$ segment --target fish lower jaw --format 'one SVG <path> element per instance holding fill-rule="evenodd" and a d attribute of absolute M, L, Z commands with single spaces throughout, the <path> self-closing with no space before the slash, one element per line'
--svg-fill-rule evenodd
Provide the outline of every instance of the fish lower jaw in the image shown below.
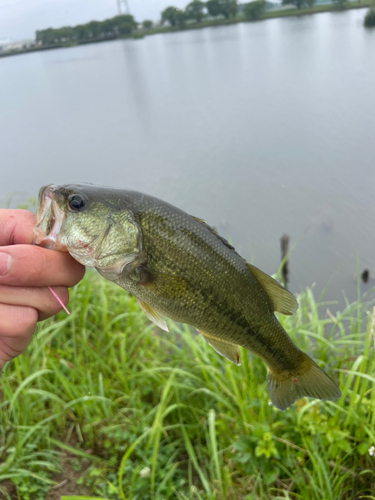
<path fill-rule="evenodd" d="M 68 252 L 67 247 L 58 243 L 55 237 L 53 237 L 42 235 L 36 235 L 34 238 L 33 243 L 36 245 L 41 246 L 48 249 L 64 252 Z"/>
<path fill-rule="evenodd" d="M 55 231 L 54 226 L 49 234 L 47 234 L 41 230 L 40 231 L 37 226 L 34 229 L 34 235 L 33 244 L 37 245 L 53 250 L 67 252 L 68 250 L 66 246 L 62 244 L 58 241 L 58 233 L 60 229 L 56 230 Z"/>
<path fill-rule="evenodd" d="M 34 229 L 34 238 L 33 243 L 50 249 L 61 251 L 67 251 L 66 246 L 60 243 L 58 239 L 65 217 L 65 215 L 58 205 L 55 200 L 52 199 L 49 192 L 44 196 L 43 203 L 43 210 L 39 211 L 37 223 Z"/>

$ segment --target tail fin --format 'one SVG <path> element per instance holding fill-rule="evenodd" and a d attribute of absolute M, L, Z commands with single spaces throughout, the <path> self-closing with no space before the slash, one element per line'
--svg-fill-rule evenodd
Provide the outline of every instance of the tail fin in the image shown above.
<path fill-rule="evenodd" d="M 292 371 L 274 372 L 268 368 L 267 379 L 268 389 L 271 400 L 274 406 L 283 411 L 298 399 L 306 396 L 323 400 L 335 400 L 342 396 L 338 387 L 328 375 L 308 356 L 304 353 L 304 358 L 300 366 L 296 369 Z"/>

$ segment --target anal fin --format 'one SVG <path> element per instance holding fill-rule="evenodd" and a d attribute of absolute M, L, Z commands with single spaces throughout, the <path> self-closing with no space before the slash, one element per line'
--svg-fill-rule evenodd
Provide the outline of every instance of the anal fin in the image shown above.
<path fill-rule="evenodd" d="M 230 343 L 206 333 L 198 330 L 200 334 L 204 337 L 208 344 L 215 349 L 215 351 L 230 361 L 239 366 L 241 364 L 240 357 L 239 346 L 235 344 Z"/>
<path fill-rule="evenodd" d="M 169 331 L 168 327 L 164 318 L 153 308 L 138 298 L 136 298 L 137 301 L 143 312 L 145 313 L 149 320 L 156 324 L 158 327 L 165 331 Z"/>

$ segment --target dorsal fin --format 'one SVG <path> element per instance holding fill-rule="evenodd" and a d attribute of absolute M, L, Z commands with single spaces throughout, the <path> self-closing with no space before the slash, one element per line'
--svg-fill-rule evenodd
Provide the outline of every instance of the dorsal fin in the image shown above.
<path fill-rule="evenodd" d="M 193 216 L 193 219 L 201 224 L 205 227 L 213 234 L 227 247 L 232 250 L 235 250 L 233 246 L 224 238 L 217 232 L 214 228 L 207 224 L 208 223 L 204 220 Z"/>
<path fill-rule="evenodd" d="M 198 330 L 200 334 L 204 337 L 208 344 L 215 349 L 215 351 L 230 361 L 239 366 L 241 364 L 240 359 L 240 354 L 238 345 L 227 342 L 217 338 L 210 334 L 206 334 L 205 332 Z"/>
<path fill-rule="evenodd" d="M 298 304 L 294 296 L 287 290 L 283 287 L 275 280 L 265 273 L 250 264 L 247 264 L 252 273 L 253 273 L 264 290 L 267 294 L 273 306 L 273 310 L 286 315 L 290 315 L 294 314 L 298 307 Z"/>

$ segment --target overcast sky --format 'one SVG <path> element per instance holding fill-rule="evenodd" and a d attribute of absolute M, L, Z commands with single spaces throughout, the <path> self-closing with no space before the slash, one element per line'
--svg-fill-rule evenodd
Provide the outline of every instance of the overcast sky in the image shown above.
<path fill-rule="evenodd" d="M 7 39 L 14 41 L 22 39 L 33 38 L 36 30 L 51 27 L 58 27 L 85 23 L 91 20 L 100 20 L 117 15 L 117 0 L 0 0 L 0 40 Z M 130 12 L 138 22 L 147 19 L 158 20 L 163 9 L 171 4 L 182 9 L 190 0 L 128 0 Z"/>

